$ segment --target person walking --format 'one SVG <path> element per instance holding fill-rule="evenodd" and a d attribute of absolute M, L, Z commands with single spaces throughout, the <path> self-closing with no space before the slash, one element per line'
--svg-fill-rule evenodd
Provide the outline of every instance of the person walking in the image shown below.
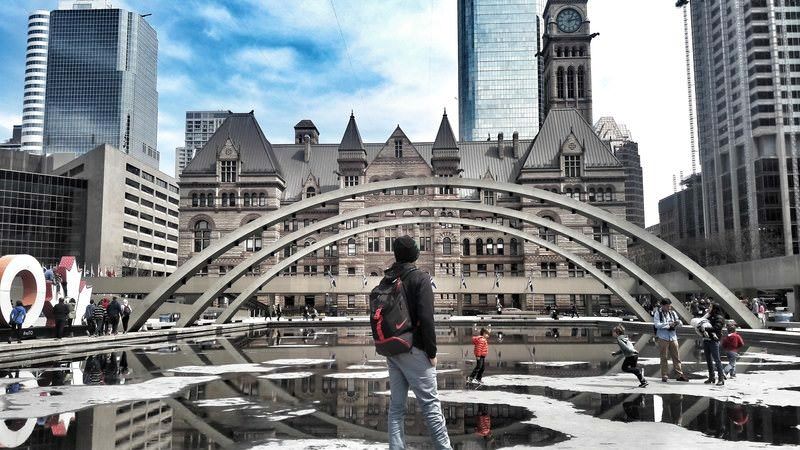
<path fill-rule="evenodd" d="M 122 309 L 121 316 L 122 322 L 123 334 L 126 334 L 128 330 L 128 326 L 131 313 L 132 313 L 132 309 L 129 304 L 129 300 L 127 298 L 123 298 L 122 305 Z"/>
<path fill-rule="evenodd" d="M 27 309 L 23 306 L 22 301 L 18 300 L 15 306 L 10 314 L 10 318 L 9 322 L 13 332 L 9 334 L 8 338 L 8 342 L 10 345 L 12 338 L 12 333 L 16 339 L 18 343 L 22 343 L 22 325 L 25 320 L 27 313 Z"/>
<path fill-rule="evenodd" d="M 104 325 L 104 321 L 106 312 L 105 308 L 103 308 L 102 303 L 99 305 L 95 305 L 92 311 L 92 318 L 94 322 L 95 326 L 95 335 L 100 336 L 105 334 Z"/>
<path fill-rule="evenodd" d="M 612 356 L 622 355 L 626 358 L 623 361 L 621 371 L 634 374 L 640 382 L 639 387 L 645 388 L 648 384 L 648 383 L 644 377 L 642 369 L 637 367 L 638 361 L 638 352 L 625 333 L 625 329 L 622 325 L 618 325 L 612 329 L 612 336 L 616 338 L 616 341 L 619 347 L 619 350 L 612 353 Z"/>
<path fill-rule="evenodd" d="M 87 334 L 91 336 L 96 333 L 96 328 L 93 313 L 96 307 L 93 299 L 90 299 L 89 303 L 86 307 L 84 313 L 82 317 L 83 322 L 87 325 Z"/>
<path fill-rule="evenodd" d="M 279 304 L 277 304 L 275 308 L 276 316 L 277 321 L 280 321 L 281 318 L 283 313 L 283 309 L 281 305 Z"/>
<path fill-rule="evenodd" d="M 417 269 L 414 263 L 420 254 L 414 238 L 403 236 L 393 240 L 395 263 L 384 272 L 384 282 L 395 282 L 401 278 L 411 323 L 415 324 L 413 331 L 412 346 L 408 352 L 387 357 L 391 395 L 388 413 L 388 426 L 389 448 L 393 450 L 406 448 L 404 427 L 405 423 L 406 406 L 409 388 L 413 390 L 423 419 L 429 431 L 434 448 L 439 449 L 452 449 L 438 396 L 436 375 L 437 349 L 434 319 L 434 300 L 430 277 Z"/>
<path fill-rule="evenodd" d="M 482 328 L 478 336 L 473 336 L 472 340 L 474 348 L 474 355 L 476 359 L 476 363 L 475 367 L 467 379 L 467 383 L 472 383 L 473 381 L 480 385 L 482 384 L 481 380 L 485 369 L 485 359 L 488 354 L 488 350 L 489 346 L 488 341 L 490 333 L 486 328 Z"/>
<path fill-rule="evenodd" d="M 53 313 L 55 321 L 55 338 L 59 340 L 63 338 L 64 329 L 69 318 L 69 307 L 65 303 L 64 298 L 60 298 L 57 304 L 53 308 Z"/>
<path fill-rule="evenodd" d="M 112 298 L 112 300 L 106 309 L 108 323 L 107 328 L 110 328 L 110 332 L 116 335 L 118 330 L 119 322 L 120 317 L 122 313 L 122 307 L 118 300 L 116 296 Z"/>
<path fill-rule="evenodd" d="M 665 298 L 660 301 L 660 307 L 655 313 L 653 319 L 656 332 L 656 339 L 659 349 L 661 374 L 663 382 L 667 382 L 669 373 L 667 358 L 671 358 L 673 363 L 673 369 L 677 375 L 677 381 L 688 382 L 689 380 L 684 375 L 678 349 L 677 329 L 681 323 L 677 313 L 672 309 L 670 300 Z"/>
<path fill-rule="evenodd" d="M 739 357 L 739 349 L 744 346 L 744 341 L 737 331 L 737 326 L 735 322 L 727 323 L 727 334 L 722 341 L 721 346 L 727 357 L 728 363 L 723 369 L 725 376 L 731 378 L 736 378 L 736 362 Z"/>
<path fill-rule="evenodd" d="M 724 316 L 719 304 L 713 302 L 710 308 L 703 318 L 708 320 L 711 325 L 711 329 L 703 340 L 703 348 L 709 374 L 708 379 L 703 383 L 708 384 L 716 383 L 718 386 L 724 385 L 725 378 L 720 357 L 720 340 L 725 322 Z M 717 376 L 719 377 L 715 377 L 715 371 Z"/>

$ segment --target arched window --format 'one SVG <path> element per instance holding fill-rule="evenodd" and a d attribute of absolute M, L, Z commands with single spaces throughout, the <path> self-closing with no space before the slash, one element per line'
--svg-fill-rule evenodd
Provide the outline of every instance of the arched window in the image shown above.
<path fill-rule="evenodd" d="M 590 202 L 594 202 L 596 201 L 595 190 L 594 188 L 589 188 L 588 191 L 588 201 Z"/>
<path fill-rule="evenodd" d="M 548 227 L 540 226 L 538 232 L 539 230 L 539 237 L 542 239 L 552 243 L 556 243 L 556 235 L 554 231 Z M 553 217 L 547 216 L 541 217 L 546 220 L 554 221 Z"/>
<path fill-rule="evenodd" d="M 564 75 L 564 70 L 561 66 L 557 70 L 556 79 L 557 77 L 557 98 L 565 98 L 564 83 L 565 82 Z"/>
<path fill-rule="evenodd" d="M 479 238 L 475 240 L 476 251 L 476 255 L 483 255 L 483 250 L 484 252 L 483 245 L 483 240 Z"/>
<path fill-rule="evenodd" d="M 493 255 L 494 253 L 494 244 L 492 239 L 491 238 L 486 240 L 486 251 L 487 255 Z"/>
<path fill-rule="evenodd" d="M 247 207 L 250 206 L 251 206 L 251 197 L 249 193 L 244 193 L 243 196 L 243 206 Z"/>
<path fill-rule="evenodd" d="M 562 49 L 561 47 L 557 47 L 556 50 L 556 55 L 557 57 L 561 57 L 562 55 Z"/>
<path fill-rule="evenodd" d="M 208 222 L 202 220 L 195 223 L 194 228 L 194 251 L 199 252 L 208 247 L 210 243 L 211 230 Z"/>
<path fill-rule="evenodd" d="M 581 193 L 580 188 L 575 188 L 574 192 L 573 193 L 573 198 L 576 200 L 581 200 Z"/>
<path fill-rule="evenodd" d="M 194 193 L 193 192 L 191 199 L 191 203 L 193 207 L 198 207 L 199 205 L 199 201 L 198 194 Z"/>
<path fill-rule="evenodd" d="M 260 193 L 259 196 L 259 206 L 266 206 L 266 194 L 264 193 Z"/>
<path fill-rule="evenodd" d="M 516 238 L 512 238 L 510 241 L 511 251 L 510 249 L 511 253 L 509 253 L 513 256 L 517 256 L 518 254 L 518 242 Z"/>
<path fill-rule="evenodd" d="M 310 198 L 315 196 L 316 194 L 316 190 L 314 187 L 310 186 L 307 188 L 306 189 L 306 198 Z"/>
<path fill-rule="evenodd" d="M 354 238 L 350 238 L 347 242 L 347 252 L 348 256 L 355 256 L 356 254 L 356 241 Z"/>
<path fill-rule="evenodd" d="M 236 206 L 236 194 L 234 193 L 230 193 L 229 196 L 229 205 L 232 207 Z"/>
<path fill-rule="evenodd" d="M 199 196 L 199 206 L 203 207 L 206 206 L 206 195 L 201 193 Z"/>
<path fill-rule="evenodd" d="M 500 255 L 504 255 L 504 243 L 503 239 L 498 239 L 496 244 L 497 254 Z"/>
<path fill-rule="evenodd" d="M 462 242 L 462 256 L 469 256 L 470 254 L 470 240 L 465 238 Z"/>
<path fill-rule="evenodd" d="M 585 56 L 585 47 L 582 46 L 578 48 L 578 56 Z"/>
<path fill-rule="evenodd" d="M 225 207 L 228 206 L 228 195 L 227 193 L 223 193 L 221 196 L 221 202 L 222 200 L 221 206 Z"/>
<path fill-rule="evenodd" d="M 583 66 L 579 66 L 577 74 L 578 98 L 585 98 L 585 72 Z"/>
<path fill-rule="evenodd" d="M 446 255 L 451 255 L 452 251 L 451 245 L 452 245 L 451 239 L 449 237 L 445 237 L 443 240 L 443 254 Z"/>
<path fill-rule="evenodd" d="M 604 200 L 605 202 L 609 202 L 613 201 L 613 193 L 612 188 L 607 188 L 605 191 L 604 196 Z"/>
<path fill-rule="evenodd" d="M 571 50 L 571 56 L 573 56 L 573 57 L 578 55 L 578 52 L 577 47 L 572 47 Z"/>
<path fill-rule="evenodd" d="M 567 98 L 571 99 L 575 98 L 575 72 L 574 68 L 570 66 L 567 71 Z"/>

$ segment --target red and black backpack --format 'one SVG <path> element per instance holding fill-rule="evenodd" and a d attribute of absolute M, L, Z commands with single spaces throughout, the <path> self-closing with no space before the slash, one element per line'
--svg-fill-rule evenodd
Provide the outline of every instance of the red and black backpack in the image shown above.
<path fill-rule="evenodd" d="M 409 352 L 412 348 L 414 324 L 411 319 L 403 280 L 417 268 L 413 268 L 392 280 L 385 278 L 370 292 L 370 321 L 372 329 L 372 333 L 377 353 L 384 356 L 391 356 Z"/>

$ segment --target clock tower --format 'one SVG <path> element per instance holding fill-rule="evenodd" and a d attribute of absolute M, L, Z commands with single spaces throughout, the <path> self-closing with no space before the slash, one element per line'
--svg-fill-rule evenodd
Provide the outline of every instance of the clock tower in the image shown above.
<path fill-rule="evenodd" d="M 593 36 L 590 32 L 590 23 L 587 17 L 587 0 L 548 0 L 544 12 L 543 48 L 541 54 L 543 61 L 543 71 L 542 94 L 544 101 L 545 117 L 552 108 L 575 108 L 589 124 L 593 124 L 592 115 L 591 65 L 590 47 Z"/>

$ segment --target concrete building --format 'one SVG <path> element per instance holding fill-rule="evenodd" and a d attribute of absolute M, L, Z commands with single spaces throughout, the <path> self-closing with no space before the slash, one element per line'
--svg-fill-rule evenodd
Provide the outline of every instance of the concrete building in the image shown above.
<path fill-rule="evenodd" d="M 109 145 L 104 144 L 54 169 L 54 174 L 85 180 L 87 184 L 87 210 L 85 222 L 86 246 L 84 257 L 87 265 L 99 266 L 104 270 L 112 270 L 118 274 L 159 277 L 172 273 L 177 266 L 178 245 L 179 191 L 173 178 L 152 168 L 147 164 Z"/>
<path fill-rule="evenodd" d="M 690 2 L 700 157 L 702 168 L 704 215 L 707 237 L 730 242 L 736 247 L 735 260 L 799 254 L 798 231 L 798 136 L 800 129 L 800 98 L 797 90 L 800 85 L 799 43 L 797 19 L 800 7 L 796 2 L 752 1 L 738 2 Z"/>
<path fill-rule="evenodd" d="M 535 137 L 541 123 L 539 88 L 539 62 L 538 57 L 540 28 L 537 16 L 541 0 L 458 0 L 459 128 L 461 141 L 473 141 L 490 139 L 502 132 L 508 138 L 514 132 L 518 132 L 521 138 L 529 139 Z"/>
<path fill-rule="evenodd" d="M 157 42 L 156 32 L 139 13 L 113 8 L 106 1 L 69 0 L 60 2 L 60 9 L 50 13 L 44 111 L 44 152 L 48 154 L 64 152 L 82 154 L 102 144 L 108 144 L 153 167 L 158 168 L 157 133 L 158 97 L 156 88 Z"/>
<path fill-rule="evenodd" d="M 187 111 L 185 119 L 185 143 L 183 147 L 176 148 L 175 165 L 175 177 L 179 178 L 183 170 L 191 160 L 199 149 L 203 147 L 216 130 L 229 115 L 231 111 L 218 111 Z"/>
<path fill-rule="evenodd" d="M 42 148 L 45 99 L 45 88 L 47 68 L 49 25 L 50 12 L 46 10 L 35 10 L 28 16 L 28 33 L 26 55 L 22 132 L 21 143 L 21 150 L 36 153 L 42 153 Z"/>
<path fill-rule="evenodd" d="M 0 143 L 0 150 L 21 150 L 22 125 L 13 125 L 12 130 L 12 137 L 4 142 Z"/>
<path fill-rule="evenodd" d="M 674 245 L 678 245 L 688 240 L 704 239 L 704 227 L 702 211 L 702 199 L 701 174 L 695 174 L 681 181 L 681 190 L 660 200 L 658 205 L 660 218 L 658 233 L 659 237 Z"/>
<path fill-rule="evenodd" d="M 596 132 L 601 139 L 609 143 L 615 155 L 625 169 L 626 220 L 643 228 L 645 227 L 643 173 L 637 143 L 632 140 L 631 134 L 626 125 L 617 123 L 613 117 L 607 116 L 599 118 L 594 127 Z"/>

